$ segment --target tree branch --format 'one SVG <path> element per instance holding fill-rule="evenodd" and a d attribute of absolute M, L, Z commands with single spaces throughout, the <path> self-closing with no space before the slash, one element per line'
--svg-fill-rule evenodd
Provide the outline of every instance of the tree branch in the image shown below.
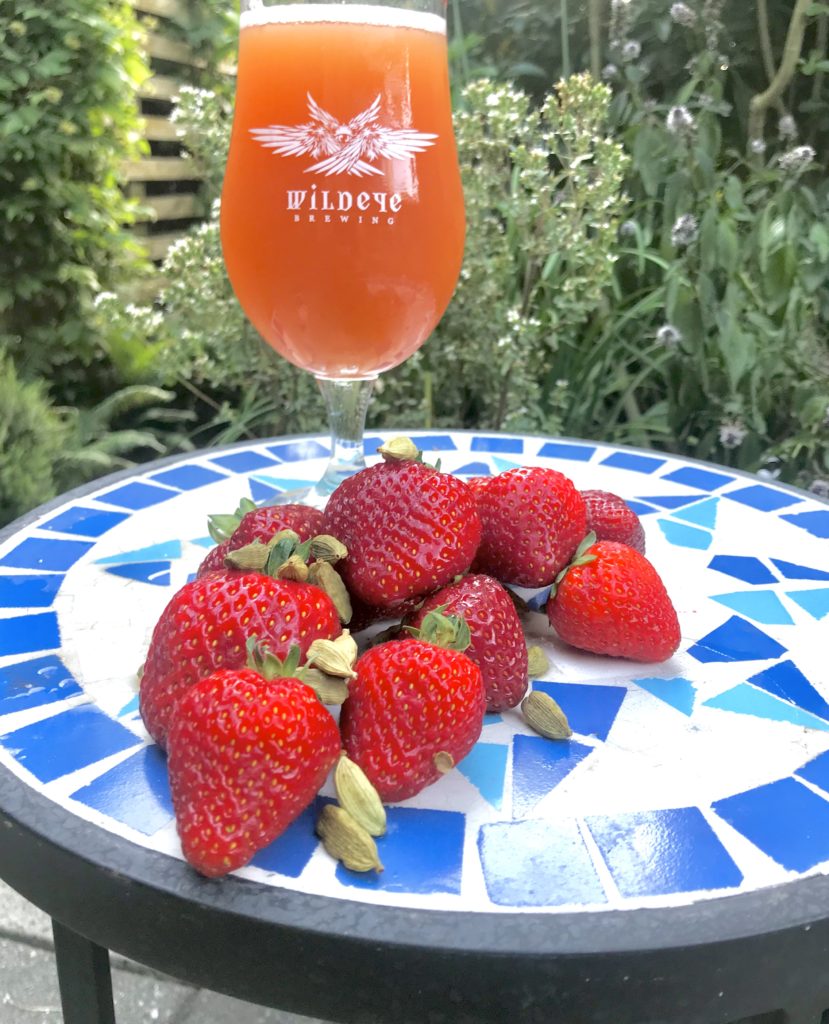
<path fill-rule="evenodd" d="M 784 90 L 794 76 L 801 53 L 807 18 L 806 12 L 813 0 L 796 0 L 790 21 L 779 67 L 766 90 L 752 97 L 749 108 L 748 136 L 749 144 L 752 140 L 762 138 L 766 113 L 770 106 L 779 101 Z"/>

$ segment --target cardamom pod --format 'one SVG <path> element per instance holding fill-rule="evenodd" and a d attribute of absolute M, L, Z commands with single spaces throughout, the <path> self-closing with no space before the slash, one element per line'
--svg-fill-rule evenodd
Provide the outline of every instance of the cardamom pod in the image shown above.
<path fill-rule="evenodd" d="M 266 565 L 270 554 L 270 547 L 257 540 L 249 544 L 229 552 L 225 557 L 225 563 L 237 569 L 253 571 L 263 571 Z"/>
<path fill-rule="evenodd" d="M 346 623 L 350 621 L 352 614 L 352 608 L 349 593 L 339 573 L 326 561 L 315 561 L 308 567 L 308 581 L 323 590 L 331 599 L 335 606 L 341 622 Z"/>
<path fill-rule="evenodd" d="M 334 563 L 347 557 L 348 551 L 345 545 L 332 535 L 321 534 L 311 538 L 310 551 L 311 557 L 316 560 Z"/>
<path fill-rule="evenodd" d="M 421 451 L 417 447 L 412 440 L 404 436 L 398 436 L 385 443 L 376 450 L 385 461 L 416 461 L 420 459 Z"/>
<path fill-rule="evenodd" d="M 348 630 L 344 630 L 341 635 L 334 640 L 318 639 L 312 642 L 306 654 L 306 664 L 315 666 L 328 675 L 346 679 L 355 677 L 354 666 L 358 652 L 358 647 Z"/>
<path fill-rule="evenodd" d="M 333 678 L 318 670 L 305 668 L 301 671 L 301 681 L 313 689 L 321 703 L 325 705 L 342 705 L 348 696 L 348 684 L 342 679 Z"/>
<path fill-rule="evenodd" d="M 372 836 L 384 835 L 386 828 L 386 813 L 378 793 L 361 768 L 343 752 L 340 756 L 334 771 L 334 785 L 340 805 Z"/>
<path fill-rule="evenodd" d="M 379 859 L 376 844 L 371 835 L 343 808 L 334 804 L 325 804 L 316 824 L 316 830 L 327 852 L 350 870 L 364 872 L 372 870 L 379 872 L 383 870 L 383 866 Z"/>
<path fill-rule="evenodd" d="M 547 694 L 533 689 L 522 702 L 521 707 L 526 722 L 535 731 L 546 738 L 555 739 L 568 739 L 572 734 L 572 730 L 563 711 L 554 699 Z"/>
<path fill-rule="evenodd" d="M 549 660 L 541 647 L 536 645 L 528 647 L 528 676 L 533 679 L 543 677 L 548 670 L 550 666 Z"/>
<path fill-rule="evenodd" d="M 279 566 L 276 571 L 276 578 L 286 580 L 293 580 L 299 582 L 304 582 L 308 579 L 309 573 L 309 569 L 307 565 L 301 557 L 297 555 L 291 555 L 288 559 Z"/>

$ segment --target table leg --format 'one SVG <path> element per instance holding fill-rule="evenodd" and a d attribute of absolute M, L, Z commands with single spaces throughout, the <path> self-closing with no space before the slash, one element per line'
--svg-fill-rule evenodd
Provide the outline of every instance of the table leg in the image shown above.
<path fill-rule="evenodd" d="M 115 1024 L 111 976 L 108 950 L 86 939 L 53 919 L 52 923 L 58 976 L 64 1024 Z"/>

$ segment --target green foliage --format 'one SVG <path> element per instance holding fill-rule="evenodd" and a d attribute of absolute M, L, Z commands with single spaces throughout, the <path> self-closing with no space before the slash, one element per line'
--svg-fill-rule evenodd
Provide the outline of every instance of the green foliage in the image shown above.
<path fill-rule="evenodd" d="M 54 468 L 65 443 L 67 431 L 61 419 L 52 407 L 42 383 L 20 381 L 9 357 L 0 357 L 0 482 L 0 524 L 7 522 L 36 505 L 56 495 L 58 491 Z"/>
<path fill-rule="evenodd" d="M 35 5 L 19 0 L 0 0 L 0 248 L 5 255 L 0 268 L 0 334 L 25 373 L 51 379 L 57 401 L 78 401 L 91 390 L 106 393 L 114 384 L 89 319 L 89 301 L 100 288 L 112 286 L 138 259 L 123 225 L 131 220 L 132 210 L 120 187 L 119 169 L 124 158 L 137 154 L 138 122 L 134 86 L 148 73 L 138 49 L 137 27 L 129 4 L 99 0 L 65 0 L 58 5 Z"/>

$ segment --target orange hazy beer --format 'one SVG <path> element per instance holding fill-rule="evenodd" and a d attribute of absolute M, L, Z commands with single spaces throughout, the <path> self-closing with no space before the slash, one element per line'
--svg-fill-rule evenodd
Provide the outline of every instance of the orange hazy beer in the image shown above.
<path fill-rule="evenodd" d="M 372 5 L 290 4 L 245 12 L 242 19 L 235 114 L 221 207 L 222 247 L 230 279 L 245 313 L 268 343 L 293 364 L 328 378 L 368 377 L 401 363 L 427 339 L 447 306 L 456 283 L 463 252 L 464 208 L 451 121 L 444 21 L 436 16 Z"/>

